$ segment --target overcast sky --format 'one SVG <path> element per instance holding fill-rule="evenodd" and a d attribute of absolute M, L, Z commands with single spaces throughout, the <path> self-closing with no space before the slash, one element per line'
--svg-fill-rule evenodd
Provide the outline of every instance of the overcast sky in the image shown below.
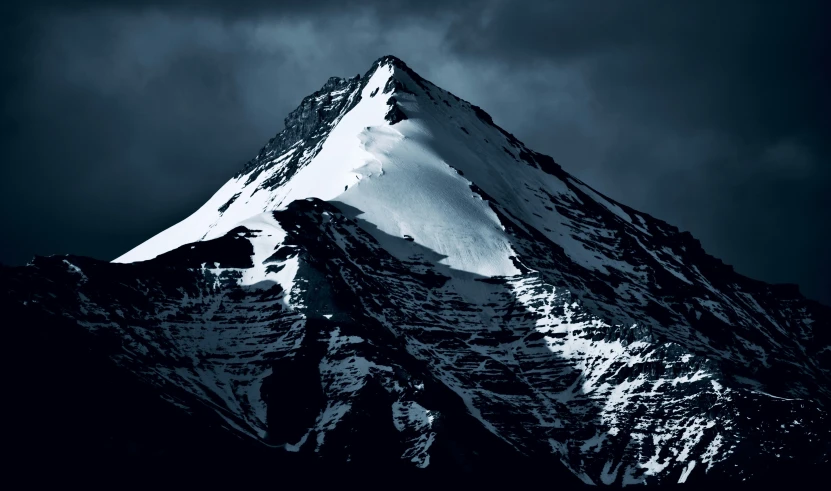
<path fill-rule="evenodd" d="M 797 283 L 805 294 L 831 305 L 831 181 L 829 7 L 827 1 L 435 1 L 207 1 L 29 1 L 0 6 L 0 87 L 2 91 L 0 170 L 0 262 L 22 265 L 34 255 L 69 253 L 112 259 L 194 211 L 273 135 L 280 131 L 286 114 L 331 76 L 355 76 L 384 54 L 395 54 L 428 80 L 487 110 L 497 122 L 532 148 L 556 158 L 567 170 L 609 196 L 693 233 L 709 252 L 735 266 L 739 272 L 765 281 Z"/>

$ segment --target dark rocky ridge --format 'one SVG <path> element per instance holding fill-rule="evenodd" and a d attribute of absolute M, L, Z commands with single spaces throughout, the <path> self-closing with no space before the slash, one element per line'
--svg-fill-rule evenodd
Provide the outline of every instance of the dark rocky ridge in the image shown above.
<path fill-rule="evenodd" d="M 336 77 L 332 77 L 318 90 L 303 99 L 298 107 L 289 114 L 284 121 L 284 129 L 268 141 L 255 158 L 246 163 L 237 173 L 235 177 L 239 177 L 249 174 L 248 183 L 253 182 L 261 172 L 271 167 L 275 158 L 282 155 L 296 145 L 300 146 L 290 161 L 282 165 L 284 171 L 274 178 L 263 184 L 263 188 L 272 188 L 290 179 L 298 170 L 315 156 L 317 151 L 338 119 L 360 102 L 362 90 L 370 77 L 379 66 L 390 63 L 411 73 L 415 73 L 400 60 L 392 56 L 385 56 L 375 61 L 363 77 L 359 75 L 349 79 Z M 304 149 L 310 149 L 309 155 L 301 156 Z M 405 117 L 401 111 L 392 109 L 400 117 Z M 342 94 L 340 98 L 333 97 L 333 93 Z"/>

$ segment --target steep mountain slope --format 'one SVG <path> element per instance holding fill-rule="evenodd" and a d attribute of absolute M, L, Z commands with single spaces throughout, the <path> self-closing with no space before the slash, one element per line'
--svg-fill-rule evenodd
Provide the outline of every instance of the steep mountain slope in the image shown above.
<path fill-rule="evenodd" d="M 175 406 L 201 421 L 215 419 L 248 442 L 257 442 L 280 459 L 333 465 L 381 467 L 424 473 L 457 470 L 543 468 L 562 483 L 619 484 L 767 480 L 770 471 L 818 470 L 828 464 L 831 436 L 827 410 L 831 401 L 831 310 L 801 297 L 794 287 L 766 284 L 743 277 L 704 252 L 693 236 L 606 198 L 500 128 L 483 111 L 424 80 L 395 57 L 383 57 L 362 77 L 330 80 L 287 118 L 285 129 L 193 215 L 110 263 L 75 257 L 36 258 L 31 265 L 2 272 L 9 307 L 26 316 L 54 317 L 98 339 L 112 339 L 102 353 Z"/>

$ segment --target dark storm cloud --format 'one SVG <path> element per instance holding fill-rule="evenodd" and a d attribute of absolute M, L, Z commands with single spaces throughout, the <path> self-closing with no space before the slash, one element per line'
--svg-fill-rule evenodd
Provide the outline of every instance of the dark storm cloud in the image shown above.
<path fill-rule="evenodd" d="M 481 2 L 477 0 L 426 1 L 416 2 L 409 0 L 239 0 L 233 1 L 219 0 L 34 0 L 10 1 L 9 8 L 25 14 L 45 12 L 78 13 L 83 14 L 92 12 L 117 11 L 132 14 L 156 10 L 181 15 L 208 15 L 228 20 L 259 18 L 266 16 L 290 17 L 300 15 L 313 15 L 319 17 L 346 12 L 352 14 L 358 11 L 370 11 L 386 21 L 399 22 L 409 22 L 415 17 L 432 17 L 478 10 Z"/>
<path fill-rule="evenodd" d="M 488 110 L 499 123 L 534 148 L 556 157 L 567 169 L 610 196 L 693 232 L 711 252 L 752 276 L 775 282 L 798 282 L 806 293 L 831 303 L 831 261 L 824 245 L 831 239 L 827 129 L 829 105 L 827 10 L 823 2 L 499 2 L 310 1 L 20 2 L 0 7 L 3 104 L 2 199 L 4 236 L 0 240 L 0 261 L 21 263 L 33 255 L 70 252 L 110 259 L 190 213 L 281 128 L 284 115 L 328 77 L 364 73 L 371 61 L 387 52 L 398 55 L 425 77 Z"/>

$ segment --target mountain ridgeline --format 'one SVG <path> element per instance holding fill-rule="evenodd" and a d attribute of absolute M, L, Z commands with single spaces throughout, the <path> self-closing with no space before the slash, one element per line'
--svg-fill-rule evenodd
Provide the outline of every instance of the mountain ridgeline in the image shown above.
<path fill-rule="evenodd" d="M 766 284 L 743 276 L 706 252 L 692 235 L 604 196 L 496 125 L 486 112 L 425 80 L 394 56 L 378 59 L 364 76 L 330 79 L 286 118 L 284 129 L 192 215 L 110 262 L 75 256 L 36 257 L 28 266 L 0 269 L 8 351 L 12 351 L 10 443 L 23 469 L 70 470 L 89 477 L 104 469 L 131 469 L 132 476 L 174 469 L 190 483 L 219 477 L 270 482 L 287 475 L 369 479 L 389 476 L 402 482 L 456 478 L 482 483 L 539 481 L 563 489 L 644 484 L 661 486 L 794 484 L 823 474 L 831 454 L 831 308 L 804 298 L 795 286 Z"/>

